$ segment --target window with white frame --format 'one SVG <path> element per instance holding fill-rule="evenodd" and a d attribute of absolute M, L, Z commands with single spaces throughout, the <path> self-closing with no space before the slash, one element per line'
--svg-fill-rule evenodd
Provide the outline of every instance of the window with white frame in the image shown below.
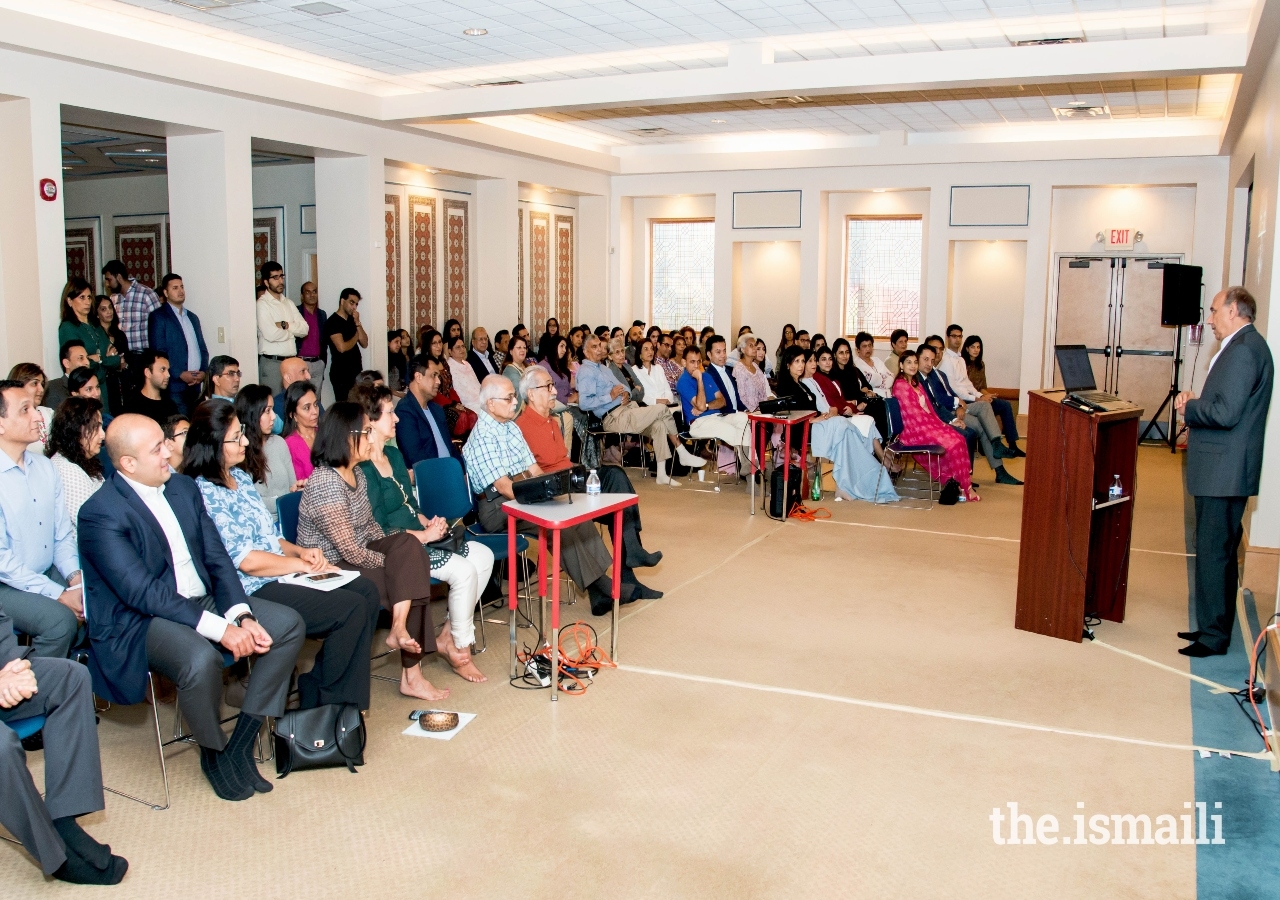
<path fill-rule="evenodd" d="M 877 337 L 887 337 L 894 329 L 903 328 L 911 335 L 919 335 L 922 252 L 922 217 L 848 217 L 846 227 L 846 266 L 843 321 L 846 336 L 865 331 Z"/>
<path fill-rule="evenodd" d="M 689 325 L 698 328 L 712 323 L 714 308 L 714 277 L 715 223 L 713 219 L 691 220 L 654 220 L 650 222 L 650 323 L 667 330 Z"/>

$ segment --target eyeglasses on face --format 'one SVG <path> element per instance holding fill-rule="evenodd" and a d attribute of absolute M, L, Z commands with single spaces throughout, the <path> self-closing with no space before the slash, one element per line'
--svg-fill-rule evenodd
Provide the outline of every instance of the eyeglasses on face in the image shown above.
<path fill-rule="evenodd" d="M 367 438 L 371 435 L 372 429 L 370 428 L 365 428 L 361 430 L 354 430 L 350 432 L 351 435 L 356 436 Z"/>
<path fill-rule="evenodd" d="M 234 435 L 228 435 L 222 444 L 236 444 L 247 443 L 247 438 L 242 432 Z M 175 433 L 175 439 L 180 436 L 184 435 L 188 432 Z"/>

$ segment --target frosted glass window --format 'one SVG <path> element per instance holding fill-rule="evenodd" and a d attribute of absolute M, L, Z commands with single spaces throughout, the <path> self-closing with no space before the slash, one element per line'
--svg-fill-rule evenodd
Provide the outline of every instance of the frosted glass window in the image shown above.
<path fill-rule="evenodd" d="M 866 331 L 877 337 L 887 337 L 894 329 L 903 328 L 912 336 L 919 335 L 920 293 L 922 257 L 922 218 L 848 218 L 847 223 L 847 254 L 844 323 L 846 335 L 853 335 L 860 331 Z"/>
<path fill-rule="evenodd" d="M 715 220 L 683 220 L 651 223 L 651 279 L 651 322 L 666 330 L 690 325 L 697 329 L 712 323 L 714 304 L 714 274 Z"/>

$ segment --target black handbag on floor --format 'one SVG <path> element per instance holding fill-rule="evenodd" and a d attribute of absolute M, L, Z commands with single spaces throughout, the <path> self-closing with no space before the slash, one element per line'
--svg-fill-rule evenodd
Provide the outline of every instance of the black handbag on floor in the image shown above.
<path fill-rule="evenodd" d="M 774 519 L 785 519 L 793 507 L 802 503 L 802 484 L 803 476 L 800 467 L 792 465 L 788 466 L 785 507 L 783 505 L 783 469 L 780 465 L 773 470 L 770 480 L 770 490 L 768 514 Z"/>
<path fill-rule="evenodd" d="M 958 481 L 950 477 L 942 487 L 939 493 L 939 504 L 946 506 L 955 505 L 959 502 L 960 496 L 960 487 Z"/>
<path fill-rule="evenodd" d="M 357 704 L 328 704 L 305 710 L 290 710 L 275 721 L 273 729 L 277 778 L 283 778 L 293 771 L 309 769 L 346 766 L 350 772 L 355 773 L 355 767 L 364 764 L 363 755 L 366 739 L 364 724 Z"/>

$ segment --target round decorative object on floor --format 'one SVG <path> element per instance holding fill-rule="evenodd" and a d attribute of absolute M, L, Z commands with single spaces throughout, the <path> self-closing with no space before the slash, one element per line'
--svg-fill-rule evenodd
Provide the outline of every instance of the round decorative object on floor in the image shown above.
<path fill-rule="evenodd" d="M 431 732 L 444 732 L 452 730 L 458 726 L 459 718 L 458 713 L 438 710 L 430 710 L 418 718 L 419 725 L 423 730 Z"/>

